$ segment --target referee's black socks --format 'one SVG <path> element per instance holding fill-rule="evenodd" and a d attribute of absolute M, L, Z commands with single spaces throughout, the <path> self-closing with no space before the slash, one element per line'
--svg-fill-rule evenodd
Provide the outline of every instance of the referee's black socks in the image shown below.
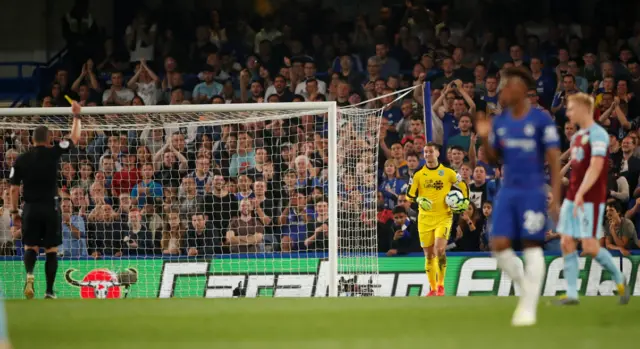
<path fill-rule="evenodd" d="M 24 262 L 27 275 L 28 274 L 33 274 L 33 272 L 37 258 L 37 253 L 36 251 L 31 249 L 27 249 L 24 253 Z"/>
<path fill-rule="evenodd" d="M 57 252 L 47 252 L 46 255 L 45 269 L 46 275 L 46 294 L 53 294 L 53 288 L 56 276 L 58 265 Z"/>

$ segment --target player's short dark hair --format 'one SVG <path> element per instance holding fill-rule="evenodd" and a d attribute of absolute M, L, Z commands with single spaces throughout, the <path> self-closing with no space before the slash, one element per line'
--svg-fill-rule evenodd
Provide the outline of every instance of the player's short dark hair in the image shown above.
<path fill-rule="evenodd" d="M 522 80 L 525 85 L 529 88 L 535 85 L 535 81 L 531 75 L 531 73 L 526 70 L 519 67 L 511 67 L 506 69 L 500 74 L 505 78 L 509 79 L 510 78 L 518 78 Z"/>
<path fill-rule="evenodd" d="M 414 121 L 414 120 L 416 121 L 420 121 L 422 124 L 424 121 L 424 120 L 422 116 L 417 114 L 413 114 L 415 115 L 411 116 L 411 120 Z"/>
<path fill-rule="evenodd" d="M 425 143 L 425 147 L 433 147 L 437 150 L 440 150 L 440 145 L 432 141 Z"/>
<path fill-rule="evenodd" d="M 48 141 L 49 133 L 49 129 L 45 126 L 39 126 L 35 128 L 33 135 L 33 141 L 37 143 L 44 143 Z"/>
<path fill-rule="evenodd" d="M 396 206 L 395 206 L 392 211 L 392 214 L 403 214 L 407 215 L 407 211 L 405 207 L 400 205 Z"/>
<path fill-rule="evenodd" d="M 458 150 L 464 152 L 465 152 L 464 148 L 462 146 L 456 145 L 454 145 L 449 148 L 452 150 Z"/>

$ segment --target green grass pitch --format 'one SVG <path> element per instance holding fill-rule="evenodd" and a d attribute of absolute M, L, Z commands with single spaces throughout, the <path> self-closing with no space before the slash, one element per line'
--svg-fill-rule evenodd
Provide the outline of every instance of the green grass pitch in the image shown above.
<path fill-rule="evenodd" d="M 579 307 L 559 308 L 548 305 L 549 299 L 542 299 L 537 326 L 530 328 L 510 328 L 510 319 L 516 303 L 516 297 L 412 298 L 275 299 L 271 298 L 243 299 L 97 300 L 44 300 L 7 302 L 10 335 L 15 348 L 93 348 L 179 349 L 202 348 L 233 348 L 368 349 L 434 348 L 441 349 L 499 349 L 636 348 L 640 346 L 640 299 L 626 306 L 619 306 L 615 297 L 584 297 Z"/>

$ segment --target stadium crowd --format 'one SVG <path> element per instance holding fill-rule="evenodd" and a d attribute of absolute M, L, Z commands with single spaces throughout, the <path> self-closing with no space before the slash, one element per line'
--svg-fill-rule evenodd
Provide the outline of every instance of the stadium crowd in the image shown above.
<path fill-rule="evenodd" d="M 434 9 L 408 0 L 404 7 L 382 7 L 374 20 L 360 15 L 347 23 L 336 23 L 331 9 L 317 12 L 291 1 L 281 8 L 265 9 L 267 16 L 244 16 L 215 9 L 199 10 L 188 26 L 167 19 L 163 11 L 140 10 L 121 37 L 104 37 L 83 0 L 79 0 L 61 22 L 69 51 L 36 103 L 43 107 L 68 106 L 67 94 L 84 106 L 335 101 L 343 107 L 391 94 L 403 88 L 431 83 L 430 105 L 434 140 L 442 145 L 441 158 L 469 184 L 472 206 L 453 223 L 449 249 L 461 251 L 488 251 L 492 206 L 503 174 L 500 167 L 488 163 L 473 131 L 474 119 L 500 114 L 499 91 L 500 69 L 517 65 L 529 70 L 538 84 L 529 91 L 531 106 L 547 111 L 563 132 L 564 174 L 569 174 L 569 141 L 577 128 L 565 119 L 566 97 L 581 90 L 596 99 L 595 117 L 610 133 L 610 198 L 606 213 L 604 247 L 626 254 L 639 246 L 640 219 L 640 101 L 640 20 L 627 29 L 610 23 L 577 26 L 551 22 L 533 29 L 517 23 L 508 31 L 474 19 L 464 28 L 457 27 L 448 4 Z M 162 127 L 124 132 L 84 131 L 82 141 L 62 160 L 60 182 L 63 242 L 61 252 L 66 257 L 202 255 L 249 252 L 326 251 L 328 234 L 327 173 L 327 123 L 324 115 L 255 123 L 238 123 L 217 127 Z M 366 106 L 384 108 L 378 142 L 361 135 L 348 141 L 378 147 L 378 169 L 370 166 L 375 153 L 365 150 L 353 164 L 343 164 L 350 172 L 340 179 L 341 208 L 364 231 L 376 223 L 378 251 L 391 256 L 420 251 L 415 212 L 405 195 L 411 175 L 424 165 L 422 150 L 426 143 L 422 88 L 417 88 L 407 98 L 394 102 L 395 97 L 384 97 Z M 16 157 L 30 146 L 29 130 L 2 130 L 0 146 L 3 202 L 8 200 L 7 179 Z M 20 226 L 12 223 L 7 209 L 0 208 L 0 255 L 20 254 Z M 366 202 L 375 202 L 367 194 L 377 174 L 377 220 L 361 213 Z M 559 236 L 550 223 L 545 249 L 560 253 Z M 356 184 L 346 178 L 365 178 Z"/>

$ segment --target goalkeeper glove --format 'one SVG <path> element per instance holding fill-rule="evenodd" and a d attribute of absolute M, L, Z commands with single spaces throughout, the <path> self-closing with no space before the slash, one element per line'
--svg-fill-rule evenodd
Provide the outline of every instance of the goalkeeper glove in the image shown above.
<path fill-rule="evenodd" d="M 466 211 L 470 204 L 470 202 L 468 198 L 464 198 L 463 200 L 459 202 L 457 206 L 454 208 L 453 209 L 454 213 L 461 213 L 465 211 Z"/>
<path fill-rule="evenodd" d="M 421 208 L 426 211 L 430 211 L 432 207 L 432 201 L 427 198 L 423 197 L 419 197 L 416 202 L 417 202 L 420 207 Z"/>

